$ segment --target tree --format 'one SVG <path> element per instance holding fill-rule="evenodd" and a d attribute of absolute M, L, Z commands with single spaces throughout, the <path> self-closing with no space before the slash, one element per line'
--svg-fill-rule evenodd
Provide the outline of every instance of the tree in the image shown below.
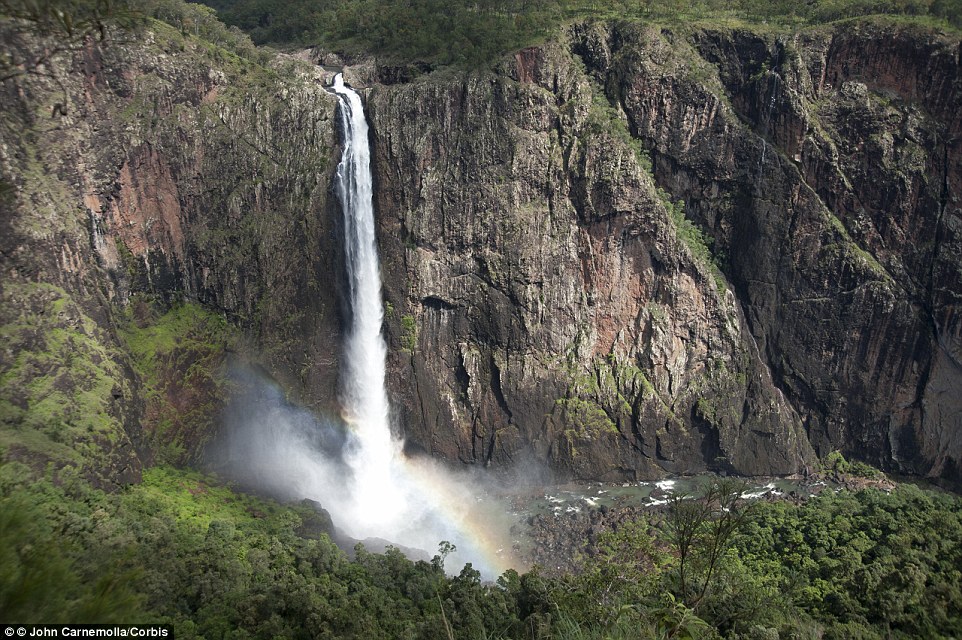
<path fill-rule="evenodd" d="M 670 500 L 666 522 L 670 543 L 678 557 L 676 588 L 675 592 L 685 605 L 695 611 L 708 594 L 718 573 L 722 560 L 734 537 L 746 524 L 752 505 L 741 497 L 747 486 L 742 482 L 725 479 L 711 484 L 703 496 L 697 500 L 685 495 L 675 495 Z"/>

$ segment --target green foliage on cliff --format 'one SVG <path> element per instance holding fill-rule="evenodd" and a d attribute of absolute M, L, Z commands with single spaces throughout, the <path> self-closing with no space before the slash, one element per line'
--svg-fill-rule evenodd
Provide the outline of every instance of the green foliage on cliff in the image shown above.
<path fill-rule="evenodd" d="M 6 283 L 0 294 L 0 338 L 8 355 L 0 359 L 0 446 L 42 468 L 50 464 L 54 470 L 69 467 L 95 475 L 110 474 L 107 448 L 127 439 L 120 404 L 131 393 L 117 353 L 110 348 L 104 332 L 72 296 L 57 286 L 35 283 Z"/>
<path fill-rule="evenodd" d="M 844 475 L 846 474 L 856 477 L 872 479 L 880 478 L 882 474 L 878 470 L 863 462 L 857 460 L 851 461 L 846 460 L 840 451 L 833 451 L 823 460 L 823 466 L 825 470 Z"/>
<path fill-rule="evenodd" d="M 685 204 L 683 200 L 675 202 L 665 190 L 658 188 L 657 193 L 675 225 L 675 229 L 679 239 L 684 243 L 694 258 L 707 267 L 711 272 L 719 292 L 727 289 L 725 278 L 721 269 L 723 260 L 722 256 L 715 254 L 712 249 L 713 243 L 712 238 L 693 222 L 685 216 Z"/>
<path fill-rule="evenodd" d="M 238 56 L 264 65 L 271 57 L 269 53 L 256 47 L 248 34 L 244 32 L 236 26 L 226 26 L 209 6 L 177 0 L 136 0 L 136 5 L 141 16 L 163 21 L 178 29 L 185 36 L 192 36 L 206 41 L 231 52 Z"/>
<path fill-rule="evenodd" d="M 248 35 L 236 27 L 224 25 L 210 7 L 180 0 L 17 0 L 0 0 L 0 27 L 10 27 L 12 33 L 30 35 L 48 39 L 49 46 L 37 57 L 23 57 L 19 48 L 11 47 L 0 56 L 0 80 L 31 73 L 44 73 L 43 68 L 58 53 L 80 49 L 89 38 L 107 44 L 113 39 L 125 40 L 127 35 L 118 36 L 116 32 L 127 33 L 135 32 L 152 18 L 163 21 L 179 29 L 184 36 L 193 36 L 241 57 L 263 64 L 271 57 L 269 53 L 256 48 Z"/>
<path fill-rule="evenodd" d="M 401 319 L 402 334 L 401 338 L 402 348 L 409 353 L 413 353 L 417 346 L 417 326 L 415 318 L 411 315 L 403 315 Z"/>
<path fill-rule="evenodd" d="M 182 463 L 193 461 L 214 433 L 214 423 L 228 391 L 223 373 L 225 354 L 237 337 L 224 318 L 192 303 L 181 303 L 162 313 L 143 297 L 137 295 L 127 308 L 121 332 L 123 343 L 141 382 L 145 405 L 143 427 L 147 439 L 159 462 Z"/>

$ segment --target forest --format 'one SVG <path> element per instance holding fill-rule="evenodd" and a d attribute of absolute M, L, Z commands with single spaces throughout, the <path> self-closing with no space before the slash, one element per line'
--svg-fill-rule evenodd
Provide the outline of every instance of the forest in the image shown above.
<path fill-rule="evenodd" d="M 804 2 L 774 0 L 725 2 L 720 0 L 651 0 L 598 2 L 586 0 L 492 0 L 448 2 L 441 0 L 352 0 L 344 3 L 332 0 L 299 0 L 279 5 L 268 0 L 208 0 L 224 22 L 242 28 L 258 44 L 291 45 L 322 44 L 328 48 L 389 56 L 401 61 L 422 61 L 438 65 L 459 64 L 474 66 L 488 63 L 500 54 L 539 42 L 562 23 L 586 19 L 647 21 L 679 26 L 700 21 L 759 24 L 769 24 L 775 27 L 801 27 L 857 17 L 882 14 L 914 17 L 932 23 L 962 27 L 962 2 L 955 0 L 819 0 Z"/>
<path fill-rule="evenodd" d="M 351 559 L 328 539 L 323 516 L 308 504 L 287 505 L 233 491 L 213 477 L 166 467 L 149 469 L 142 482 L 119 493 L 102 493 L 80 479 L 58 483 L 40 479 L 18 462 L 0 466 L 0 606 L 4 621 L 131 622 L 172 624 L 177 638 L 404 638 L 523 639 L 651 638 L 812 639 L 953 638 L 962 626 L 962 502 L 957 496 L 904 484 L 889 493 L 878 489 L 828 491 L 800 504 L 742 500 L 739 484 L 722 478 L 696 500 L 675 499 L 668 507 L 607 532 L 582 556 L 578 573 L 548 576 L 536 567 L 522 574 L 510 569 L 491 584 L 470 566 L 445 566 L 449 546 L 442 540 L 433 561 L 411 561 L 396 549 L 374 555 L 358 545 Z"/>
<path fill-rule="evenodd" d="M 488 64 L 504 53 L 542 42 L 562 25 L 577 20 L 617 20 L 650 22 L 679 27 L 701 23 L 767 25 L 772 29 L 797 28 L 874 15 L 900 17 L 938 28 L 962 29 L 962 0 L 811 0 L 807 2 L 772 0 L 725 2 L 721 0 L 613 0 L 609 2 L 582 0 L 345 0 L 295 0 L 279 3 L 268 0 L 208 0 L 201 5 L 173 0 L 53 0 L 44 3 L 29 0 L 2 0 L 0 11 L 71 32 L 81 32 L 85 26 L 110 21 L 130 24 L 148 17 L 164 20 L 186 31 L 224 45 L 238 41 L 239 31 L 229 35 L 224 25 L 238 28 L 256 44 L 280 47 L 318 46 L 352 55 L 371 54 L 401 63 L 415 61 L 437 66 L 456 65 L 472 67 Z"/>

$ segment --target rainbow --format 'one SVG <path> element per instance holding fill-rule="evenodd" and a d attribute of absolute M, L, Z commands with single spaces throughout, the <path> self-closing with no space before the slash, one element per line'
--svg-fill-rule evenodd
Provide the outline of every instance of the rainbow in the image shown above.
<path fill-rule="evenodd" d="M 436 530 L 451 536 L 446 540 L 458 546 L 458 552 L 451 557 L 458 562 L 470 562 L 487 580 L 499 576 L 508 569 L 522 570 L 526 568 L 514 548 L 510 534 L 511 518 L 501 504 L 470 488 L 463 475 L 456 474 L 430 459 L 401 457 L 399 465 L 414 491 L 425 499 L 431 510 L 442 520 Z M 442 540 L 434 540 L 433 545 Z"/>

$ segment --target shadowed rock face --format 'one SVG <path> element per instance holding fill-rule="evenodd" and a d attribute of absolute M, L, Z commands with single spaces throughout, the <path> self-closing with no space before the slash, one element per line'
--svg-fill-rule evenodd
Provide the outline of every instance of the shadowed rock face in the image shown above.
<path fill-rule="evenodd" d="M 812 454 L 837 448 L 890 469 L 958 479 L 962 442 L 959 297 L 960 290 L 960 85 L 958 40 L 900 28 L 868 24 L 778 38 L 739 31 L 702 31 L 686 36 L 641 28 L 575 27 L 569 41 L 521 51 L 499 74 L 373 88 L 368 99 L 374 129 L 387 296 L 392 303 L 394 387 L 409 442 L 443 457 L 503 465 L 532 455 L 571 475 L 596 478 L 716 469 L 748 473 L 787 473 L 802 469 Z M 709 237 L 722 278 L 687 243 L 654 188 L 663 187 Z M 639 161 L 639 146 L 651 156 L 653 180 Z"/>
<path fill-rule="evenodd" d="M 819 454 L 838 448 L 886 468 L 959 480 L 962 451 L 962 337 L 957 310 L 962 280 L 959 42 L 930 33 L 866 23 L 776 38 L 747 31 L 703 30 L 684 35 L 638 27 L 577 26 L 560 41 L 517 52 L 491 73 L 416 75 L 371 64 L 347 69 L 347 77 L 383 79 L 364 91 L 372 138 L 393 403 L 410 450 L 466 463 L 503 466 L 542 462 L 563 476 L 609 480 L 711 470 L 752 474 L 787 474 L 802 470 Z M 136 42 L 87 47 L 56 59 L 52 77 L 29 76 L 3 84 L 2 174 L 13 190 L 0 217 L 1 327 L 13 347 L 0 355 L 0 373 L 16 380 L 0 398 L 5 435 L 32 426 L 39 378 L 57 380 L 56 393 L 85 399 L 72 412 L 101 411 L 88 439 L 110 462 L 95 474 L 106 487 L 136 477 L 153 413 L 117 326 L 122 313 L 146 299 L 196 301 L 227 316 L 247 336 L 241 347 L 308 405 L 336 410 L 338 213 L 329 189 L 338 155 L 334 103 L 311 70 L 280 61 L 271 72 L 212 56 L 209 50 L 161 27 Z M 187 376 L 175 395 L 190 424 L 217 427 L 216 403 Z M 217 360 L 200 352 L 166 361 L 163 377 Z M 82 355 L 71 368 L 57 364 L 56 347 Z M 40 456 L 14 437 L 7 457 Z M 28 361 L 16 355 L 30 345 L 53 345 Z M 44 455 L 70 448 L 53 432 Z M 54 102 L 67 104 L 67 116 L 49 113 Z M 32 323 L 52 333 L 37 336 L 23 328 Z M 199 445 L 211 435 L 197 432 L 185 440 Z M 42 46 L 10 37 L 11 47 Z"/>
<path fill-rule="evenodd" d="M 626 43 L 618 62 L 600 72 L 618 79 L 631 124 L 653 153 L 656 180 L 688 203 L 692 217 L 711 231 L 718 249 L 727 253 L 729 276 L 775 379 L 805 424 L 810 440 L 821 454 L 836 447 L 887 468 L 958 478 L 962 439 L 962 405 L 953 389 L 962 389 L 960 322 L 957 310 L 962 279 L 960 267 L 960 107 L 962 103 L 958 40 L 894 28 L 866 25 L 770 40 L 739 32 L 703 32 L 692 39 L 693 52 L 713 64 L 735 116 L 711 124 L 709 103 L 691 99 L 692 85 L 681 83 L 677 100 L 651 101 L 651 90 L 671 84 L 672 71 L 646 64 L 659 37 L 646 34 Z"/>

